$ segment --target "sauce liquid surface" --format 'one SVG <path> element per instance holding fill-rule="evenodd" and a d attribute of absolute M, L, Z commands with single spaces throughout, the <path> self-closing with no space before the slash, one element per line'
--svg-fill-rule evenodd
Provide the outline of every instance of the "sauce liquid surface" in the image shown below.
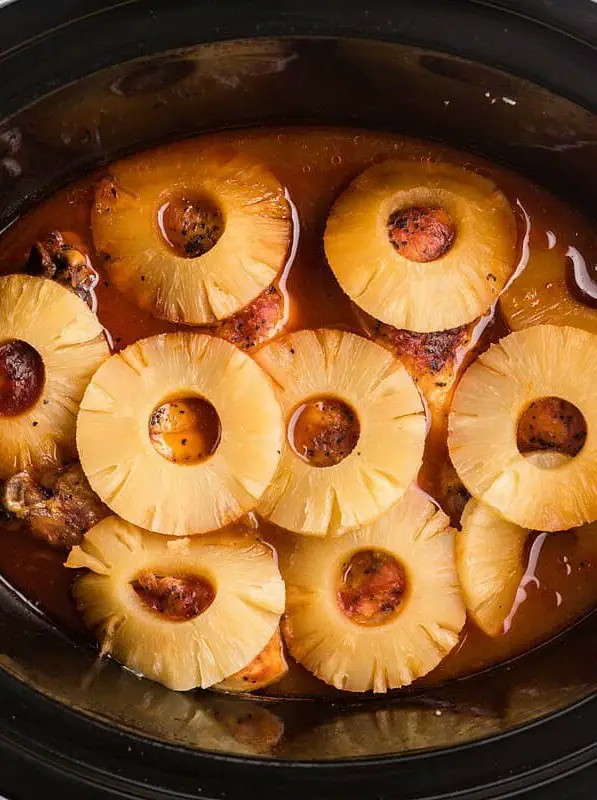
<path fill-rule="evenodd" d="M 339 327 L 367 335 L 369 327 L 364 317 L 341 290 L 324 257 L 323 236 L 327 215 L 338 194 L 365 168 L 389 157 L 424 159 L 444 157 L 476 169 L 493 178 L 516 210 L 519 233 L 519 256 L 521 265 L 552 248 L 554 243 L 580 251 L 587 264 L 597 264 L 597 234 L 584 220 L 554 197 L 511 172 L 461 152 L 395 135 L 338 129 L 266 128 L 204 135 L 205 146 L 233 147 L 268 166 L 286 187 L 293 211 L 295 238 L 288 265 L 279 283 L 287 302 L 287 331 L 304 328 Z M 519 654 L 554 635 L 597 604 L 597 537 L 594 545 L 571 532 L 539 536 L 529 551 L 529 567 L 503 635 L 495 638 L 486 637 L 469 621 L 456 648 L 435 671 L 417 684 L 428 686 L 482 669 Z M 13 224 L 0 240 L 0 274 L 22 271 L 32 245 L 52 230 L 68 231 L 84 244 L 100 277 L 96 290 L 98 314 L 115 352 L 139 339 L 181 327 L 152 318 L 111 287 L 100 258 L 94 253 L 90 224 L 90 208 L 95 185 L 106 170 L 69 185 Z M 15 522 L 0 522 L 0 574 L 60 626 L 78 631 L 82 628 L 70 596 L 72 572 L 61 565 L 65 557 L 28 536 Z M 442 507 L 447 505 L 446 489 L 439 477 L 447 461 L 446 430 L 448 406 L 430 409 L 430 429 L 419 483 Z M 266 690 L 267 695 L 320 694 L 333 691 L 294 664 L 284 680 Z M 477 353 L 509 331 L 498 310 L 480 321 L 474 334 Z M 260 523 L 261 534 L 275 546 L 290 535 Z"/>

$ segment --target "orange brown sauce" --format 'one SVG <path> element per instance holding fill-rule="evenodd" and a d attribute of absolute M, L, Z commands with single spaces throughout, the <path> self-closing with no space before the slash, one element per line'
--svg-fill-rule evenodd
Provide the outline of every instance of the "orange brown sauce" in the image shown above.
<path fill-rule="evenodd" d="M 295 255 L 275 290 L 284 303 L 271 312 L 285 321 L 285 330 L 337 326 L 376 338 L 370 323 L 340 289 L 323 256 L 322 236 L 328 212 L 341 190 L 366 167 L 387 157 L 430 158 L 430 145 L 389 134 L 337 129 L 261 129 L 205 135 L 205 147 L 230 143 L 271 169 L 286 187 L 300 225 Z M 468 622 L 458 647 L 420 685 L 433 685 L 451 677 L 468 674 L 508 659 L 547 639 L 597 605 L 597 541 L 592 549 L 571 531 L 543 538 L 537 567 L 513 613 L 507 633 L 492 640 Z M 111 287 L 103 256 L 94 251 L 90 227 L 91 202 L 97 181 L 106 176 L 105 170 L 66 187 L 13 224 L 0 241 L 0 274 L 24 270 L 32 247 L 54 230 L 69 231 L 68 242 L 77 241 L 98 275 L 97 284 L 93 290 L 100 319 L 116 352 L 141 338 L 184 327 L 153 318 Z M 509 331 L 497 310 L 466 330 L 417 338 L 407 333 L 379 332 L 385 342 L 404 361 L 426 395 L 438 390 L 429 403 L 430 426 L 419 484 L 446 509 L 456 524 L 466 497 L 448 459 L 446 443 L 447 413 L 454 373 L 462 370 L 477 353 Z M 562 202 L 519 176 L 468 154 L 434 146 L 435 154 L 480 169 L 495 180 L 516 211 L 519 236 L 518 258 L 523 262 L 551 249 L 554 238 L 562 248 L 577 248 L 587 264 L 597 263 L 597 238 L 589 225 Z M 63 556 L 27 535 L 17 522 L 0 523 L 0 571 L 2 576 L 58 623 L 70 629 L 82 627 L 70 596 L 72 576 L 62 565 Z M 267 689 L 267 694 L 324 694 L 331 691 L 294 663 L 287 675 L 277 684 Z M 260 522 L 261 535 L 275 546 L 290 536 Z M 244 328 L 229 324 L 230 337 L 242 346 Z M 462 346 L 455 359 L 449 348 L 463 336 Z M 537 292 L 550 292 L 549 285 L 538 285 Z"/>

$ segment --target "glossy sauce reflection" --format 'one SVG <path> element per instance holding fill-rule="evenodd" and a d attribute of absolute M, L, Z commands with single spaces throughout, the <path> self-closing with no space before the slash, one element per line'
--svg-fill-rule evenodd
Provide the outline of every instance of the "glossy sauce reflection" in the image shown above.
<path fill-rule="evenodd" d="M 347 296 L 343 294 L 325 261 L 322 243 L 326 217 L 337 195 L 364 167 L 390 156 L 429 158 L 429 144 L 368 131 L 297 129 L 266 129 L 206 135 L 204 145 L 231 144 L 270 167 L 286 186 L 296 222 L 300 219 L 288 267 L 278 285 L 287 297 L 287 330 L 331 326 L 367 333 L 366 324 Z M 429 685 L 492 665 L 521 652 L 558 631 L 597 604 L 597 547 L 571 532 L 538 537 L 528 553 L 533 563 L 503 635 L 491 640 L 468 623 L 459 646 L 422 684 Z M 0 241 L 0 272 L 13 272 L 21 269 L 34 242 L 53 229 L 68 231 L 87 246 L 100 279 L 96 288 L 98 312 L 116 351 L 141 338 L 181 327 L 153 318 L 130 303 L 111 286 L 100 258 L 93 253 L 89 215 L 95 175 L 64 189 L 14 224 Z M 515 175 L 468 155 L 440 148 L 434 152 L 481 169 L 495 180 L 517 210 L 521 267 L 528 258 L 557 246 L 575 254 L 567 277 L 577 297 L 597 296 L 592 281 L 593 266 L 597 261 L 596 237 L 583 220 L 548 194 Z M 12 523 L 0 524 L 0 573 L 57 622 L 71 629 L 81 627 L 68 593 L 72 576 L 61 566 L 62 556 L 28 537 Z M 446 440 L 446 407 L 434 410 L 419 484 L 442 505 L 447 506 L 445 483 L 438 477 L 448 468 Z M 330 691 L 296 665 L 277 687 L 267 689 L 268 694 L 318 694 Z M 509 331 L 497 310 L 481 320 L 473 336 L 477 353 Z M 276 546 L 282 546 L 287 534 L 262 524 L 261 535 Z M 469 353 L 462 366 L 475 354 Z"/>

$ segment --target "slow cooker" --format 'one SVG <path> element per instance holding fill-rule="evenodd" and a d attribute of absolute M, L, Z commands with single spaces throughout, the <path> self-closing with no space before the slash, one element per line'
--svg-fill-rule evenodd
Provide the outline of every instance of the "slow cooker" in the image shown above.
<path fill-rule="evenodd" d="M 597 202 L 597 7 L 594 0 L 373 0 L 364 4 L 342 0 L 265 0 L 258 2 L 190 0 L 16 0 L 0 8 L 0 231 L 36 201 L 91 168 L 146 145 L 203 131 L 265 123 L 338 124 L 401 132 L 455 144 L 505 164 L 561 195 L 591 216 Z M 9 798 L 32 797 L 45 790 L 62 797 L 209 798 L 230 800 L 273 797 L 378 798 L 591 798 L 597 781 L 597 616 L 593 613 L 548 644 L 495 669 L 430 690 L 413 690 L 383 699 L 245 698 L 208 694 L 179 695 L 127 673 L 112 662 L 100 662 L 87 644 L 66 637 L 7 583 L 0 582 L 0 791 Z M 228 722 L 248 715 L 284 730 L 278 746 L 266 756 L 230 734 Z"/>

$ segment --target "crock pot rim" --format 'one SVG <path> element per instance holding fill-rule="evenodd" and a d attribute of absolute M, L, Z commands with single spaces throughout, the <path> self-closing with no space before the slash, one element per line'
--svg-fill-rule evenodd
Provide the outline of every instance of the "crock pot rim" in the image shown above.
<path fill-rule="evenodd" d="M 349 3 L 336 0 L 305 0 L 299 5 L 287 0 L 259 4 L 259 16 L 289 8 L 287 17 L 262 26 L 258 32 L 260 36 L 322 36 L 361 37 L 416 45 L 476 60 L 530 80 L 597 113 L 597 84 L 590 78 L 595 61 L 595 43 L 579 38 L 579 31 L 558 29 L 552 19 L 548 25 L 519 13 L 522 8 L 515 3 L 493 3 L 480 0 L 454 0 L 450 7 L 453 15 L 456 7 L 470 12 L 469 24 L 460 27 L 455 37 L 446 46 L 445 5 L 441 0 L 419 0 L 414 6 L 407 0 L 380 0 L 378 8 L 367 14 L 355 4 L 359 17 L 329 33 L 336 22 L 326 9 L 346 10 Z M 350 771 L 393 768 L 398 765 L 405 766 L 423 758 L 429 761 L 440 757 L 461 754 L 465 760 L 473 751 L 514 739 L 541 726 L 549 738 L 556 742 L 558 733 L 547 734 L 547 725 L 556 725 L 566 717 L 573 728 L 574 716 L 581 714 L 584 729 L 596 729 L 589 721 L 588 713 L 597 720 L 597 698 L 590 697 L 570 707 L 497 736 L 437 751 L 422 751 L 409 754 L 325 762 L 283 762 L 186 750 L 196 761 L 266 769 L 278 768 L 295 773 L 307 767 L 319 774 L 341 770 L 344 779 L 350 782 Z M 128 1 L 110 5 L 100 0 L 65 1 L 52 4 L 52 13 L 67 16 L 73 11 L 86 13 L 45 33 L 46 14 L 39 14 L 39 3 L 34 0 L 19 0 L 0 9 L 0 23 L 5 17 L 6 23 L 0 30 L 0 85 L 4 76 L 15 75 L 30 51 L 39 46 L 54 46 L 78 25 L 86 26 L 97 21 L 97 15 L 138 10 L 142 4 Z M 49 92 L 83 76 L 122 61 L 155 53 L 149 40 L 140 44 L 130 41 L 114 48 L 107 59 L 93 51 L 84 68 L 65 67 L 59 74 L 39 80 L 33 76 L 27 84 L 26 71 L 17 75 L 22 83 L 11 84 L 15 103 L 31 102 L 40 86 Z M 52 708 L 52 715 L 71 715 L 113 735 L 116 730 L 64 707 L 0 672 L 1 691 L 30 700 L 35 693 L 36 702 Z M 463 798 L 489 798 L 502 788 L 512 793 L 524 788 L 539 770 L 547 781 L 544 765 L 520 776 L 506 778 L 462 794 Z M 566 774 L 587 765 L 597 757 L 597 745 L 587 744 L 577 752 L 554 761 L 550 767 L 569 765 Z M 529 71 L 516 56 L 529 34 L 543 54 Z M 386 14 L 406 9 L 411 15 L 401 30 L 382 31 L 382 22 L 389 26 L 392 21 Z M 224 39 L 248 38 L 248 25 L 257 23 L 253 20 L 221 31 Z M 117 734 L 136 746 L 147 747 L 147 739 L 119 730 Z M 158 1 L 142 5 L 157 9 L 152 18 L 156 28 L 167 3 Z M 1 733 L 7 747 L 18 748 L 16 730 Z M 420 35 L 424 14 L 435 14 L 433 28 Z M 210 11 L 228 9 L 239 4 L 229 0 L 222 0 Z M 484 34 L 474 46 L 473 23 L 480 24 Z M 163 743 L 152 742 L 151 747 L 179 752 L 179 748 Z M 497 21 L 509 23 L 507 34 L 497 35 Z M 567 71 L 561 63 L 574 53 L 574 68 Z M 9 102 L 0 112 L 6 116 L 18 109 Z M 218 26 L 212 21 L 212 35 L 205 40 L 212 41 L 219 36 Z M 539 7 L 540 3 L 524 3 L 526 15 Z M 577 0 L 569 3 L 569 11 L 582 6 Z M 174 793 L 167 795 L 160 788 L 160 794 L 144 796 L 185 796 Z M 563 58 L 555 58 L 556 44 Z M 480 11 L 487 14 L 481 26 Z M 160 45 L 159 51 L 175 48 Z M 37 68 L 45 61 L 40 57 Z M 527 46 L 525 61 L 529 58 Z"/>
<path fill-rule="evenodd" d="M 423 771 L 440 770 L 451 759 L 450 771 L 459 775 L 471 769 L 471 756 L 475 757 L 487 777 L 489 770 L 495 770 L 500 748 L 507 744 L 518 753 L 524 752 L 523 760 L 528 766 L 539 749 L 546 756 L 547 745 L 566 740 L 566 753 L 549 759 L 547 763 L 531 767 L 516 776 L 502 765 L 489 780 L 470 788 L 448 789 L 439 793 L 420 795 L 421 800 L 483 800 L 512 798 L 529 789 L 545 788 L 540 800 L 561 800 L 561 780 L 597 763 L 597 741 L 576 750 L 569 731 L 581 727 L 594 730 L 597 725 L 597 699 L 589 697 L 558 712 L 498 735 L 439 750 L 424 750 L 398 756 L 366 757 L 318 762 L 274 761 L 265 758 L 231 755 L 195 750 L 145 738 L 68 708 L 0 671 L 0 692 L 8 691 L 22 703 L 36 697 L 35 720 L 40 712 L 49 716 L 48 733 L 59 731 L 88 733 L 92 728 L 94 737 L 105 735 L 118 745 L 118 760 L 138 756 L 146 767 L 148 750 L 161 759 L 188 760 L 201 769 L 209 768 L 218 784 L 222 781 L 221 799 L 230 796 L 229 783 L 251 779 L 256 794 L 243 794 L 243 800 L 254 800 L 268 796 L 258 784 L 282 779 L 287 800 L 302 800 L 305 788 L 332 786 L 342 776 L 342 800 L 358 800 L 379 795 L 379 782 L 386 787 L 398 779 L 408 791 L 408 780 L 412 781 L 415 765 L 420 763 Z M 155 784 L 154 793 L 128 794 L 129 789 L 139 790 L 139 781 L 102 766 L 92 765 L 85 758 L 42 743 L 16 732 L 14 726 L 5 732 L 4 719 L 0 718 L 0 747 L 20 758 L 33 759 L 46 770 L 63 774 L 92 787 L 110 788 L 119 797 L 182 800 L 199 797 L 208 800 L 219 800 L 220 795 L 212 789 L 208 795 L 191 794 Z M 529 738 L 538 728 L 542 729 L 541 743 L 520 741 L 522 733 Z M 224 766 L 232 772 L 225 778 L 216 770 Z M 567 722 L 565 737 L 557 730 Z M 166 779 L 170 770 L 162 768 L 161 775 Z M 326 800 L 336 799 L 336 795 L 326 795 Z M 106 759 L 106 752 L 101 750 L 101 757 Z M 403 794 L 404 798 L 419 796 Z"/>

